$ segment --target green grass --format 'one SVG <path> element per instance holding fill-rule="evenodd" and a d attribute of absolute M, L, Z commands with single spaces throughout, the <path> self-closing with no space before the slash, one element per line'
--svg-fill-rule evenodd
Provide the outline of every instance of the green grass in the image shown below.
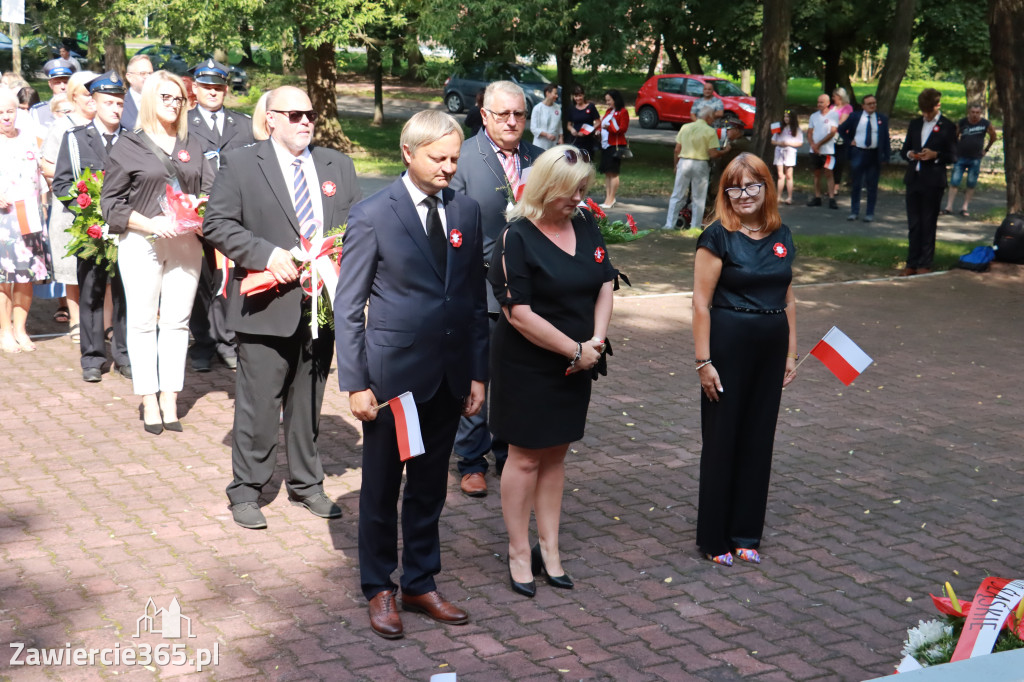
<path fill-rule="evenodd" d="M 369 119 L 357 118 L 341 119 L 342 131 L 362 149 L 352 155 L 357 173 L 389 175 L 395 176 L 406 170 L 401 158 L 399 140 L 403 122 L 385 120 L 384 124 L 378 127 L 372 126 Z"/>
<path fill-rule="evenodd" d="M 962 83 L 927 80 L 906 80 L 902 81 L 892 115 L 896 118 L 908 119 L 919 115 L 916 99 L 921 90 L 930 87 L 938 89 L 942 94 L 942 113 L 955 121 L 964 116 L 966 112 L 966 95 Z M 809 112 L 814 110 L 817 97 L 822 93 L 820 80 L 811 78 L 790 78 L 787 90 L 787 105 Z M 854 92 L 859 99 L 864 95 L 875 92 L 878 84 L 874 81 L 853 83 Z"/>
<path fill-rule="evenodd" d="M 843 262 L 891 269 L 901 267 L 905 262 L 909 243 L 904 239 L 827 235 L 811 236 L 793 236 L 799 253 L 801 257 L 822 258 Z M 961 256 L 983 242 L 968 244 L 958 242 L 936 241 L 934 263 L 934 269 L 948 270 L 956 264 Z"/>

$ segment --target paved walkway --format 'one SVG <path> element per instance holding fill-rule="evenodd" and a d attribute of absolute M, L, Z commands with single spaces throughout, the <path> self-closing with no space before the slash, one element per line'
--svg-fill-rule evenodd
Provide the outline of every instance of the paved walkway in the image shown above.
<path fill-rule="evenodd" d="M 36 354 L 0 355 L 0 649 L 0 678 L 16 680 L 171 679 L 189 673 L 187 665 L 12 667 L 10 642 L 33 648 L 131 648 L 185 643 L 183 659 L 216 653 L 219 661 L 194 678 L 226 680 L 427 680 L 435 673 L 456 672 L 461 680 L 861 680 L 892 672 L 907 628 L 935 615 L 927 596 L 948 580 L 965 596 L 988 574 L 1020 578 L 1020 539 L 1024 533 L 1020 366 L 1024 365 L 1021 269 L 1002 266 L 985 275 L 957 272 L 897 280 L 799 288 L 801 355 L 835 323 L 876 359 L 854 386 L 843 387 L 812 357 L 783 397 L 762 565 L 724 568 L 700 559 L 693 545 L 700 442 L 687 295 L 618 299 L 610 336 L 616 341 L 610 376 L 597 383 L 586 437 L 569 456 L 562 533 L 563 557 L 578 586 L 571 593 L 540 585 L 535 601 L 515 596 L 507 586 L 499 496 L 465 499 L 453 473 L 441 529 L 443 551 L 442 591 L 473 614 L 469 625 L 449 628 L 407 613 L 405 640 L 386 641 L 370 633 L 358 581 L 356 530 L 360 478 L 359 433 L 343 395 L 329 386 L 323 411 L 322 444 L 328 494 L 344 508 L 345 518 L 328 523 L 286 503 L 280 468 L 267 494 L 268 531 L 244 531 L 232 523 L 223 490 L 230 477 L 229 439 L 234 381 L 228 369 L 188 376 L 181 400 L 185 432 L 152 437 L 143 432 L 129 382 L 108 374 L 99 385 L 82 383 L 75 349 L 64 335 L 40 340 Z M 38 302 L 30 321 L 33 331 L 51 330 L 52 302 Z M 185 618 L 181 640 L 167 638 L 175 597 Z"/>

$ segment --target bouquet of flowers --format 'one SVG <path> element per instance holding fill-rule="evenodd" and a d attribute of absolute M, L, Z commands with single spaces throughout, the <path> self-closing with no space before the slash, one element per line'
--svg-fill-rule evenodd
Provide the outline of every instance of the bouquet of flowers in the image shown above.
<path fill-rule="evenodd" d="M 612 222 L 602 208 L 592 199 L 588 197 L 586 201 L 586 205 L 596 218 L 601 232 L 606 244 L 629 242 L 643 237 L 652 232 L 652 230 L 638 230 L 637 224 L 631 214 L 626 214 L 626 221 L 617 220 Z"/>
<path fill-rule="evenodd" d="M 71 199 L 76 216 L 71 226 L 65 230 L 71 237 L 66 253 L 67 256 L 76 256 L 84 260 L 93 262 L 112 276 L 116 274 L 117 250 L 117 242 L 115 237 L 108 234 L 108 226 L 103 220 L 100 209 L 100 199 L 103 181 L 103 171 L 97 174 L 86 168 L 75 185 L 72 186 L 70 195 L 61 199 Z"/>
<path fill-rule="evenodd" d="M 160 198 L 159 203 L 164 215 L 173 221 L 177 235 L 192 233 L 201 234 L 206 205 L 208 197 L 202 196 L 198 197 L 173 189 L 170 185 L 166 185 L 165 196 Z"/>

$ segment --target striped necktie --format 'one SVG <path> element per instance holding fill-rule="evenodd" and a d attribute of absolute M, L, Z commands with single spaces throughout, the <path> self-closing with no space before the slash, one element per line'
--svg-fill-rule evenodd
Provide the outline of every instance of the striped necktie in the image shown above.
<path fill-rule="evenodd" d="M 302 169 L 302 159 L 295 159 L 292 163 L 294 170 L 294 193 L 295 209 L 301 233 L 308 240 L 312 240 L 318 230 L 310 194 L 304 173 Z"/>
<path fill-rule="evenodd" d="M 501 164 L 514 196 L 516 196 L 521 181 L 516 160 L 516 151 L 511 151 L 507 152 L 499 149 L 498 153 Z"/>

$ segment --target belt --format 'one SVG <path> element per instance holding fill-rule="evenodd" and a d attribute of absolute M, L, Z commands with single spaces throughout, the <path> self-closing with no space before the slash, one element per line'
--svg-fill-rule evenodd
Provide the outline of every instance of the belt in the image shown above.
<path fill-rule="evenodd" d="M 786 308 L 778 309 L 758 309 L 735 306 L 718 306 L 723 308 L 745 313 L 762 314 L 769 315 L 782 314 L 786 312 Z"/>

